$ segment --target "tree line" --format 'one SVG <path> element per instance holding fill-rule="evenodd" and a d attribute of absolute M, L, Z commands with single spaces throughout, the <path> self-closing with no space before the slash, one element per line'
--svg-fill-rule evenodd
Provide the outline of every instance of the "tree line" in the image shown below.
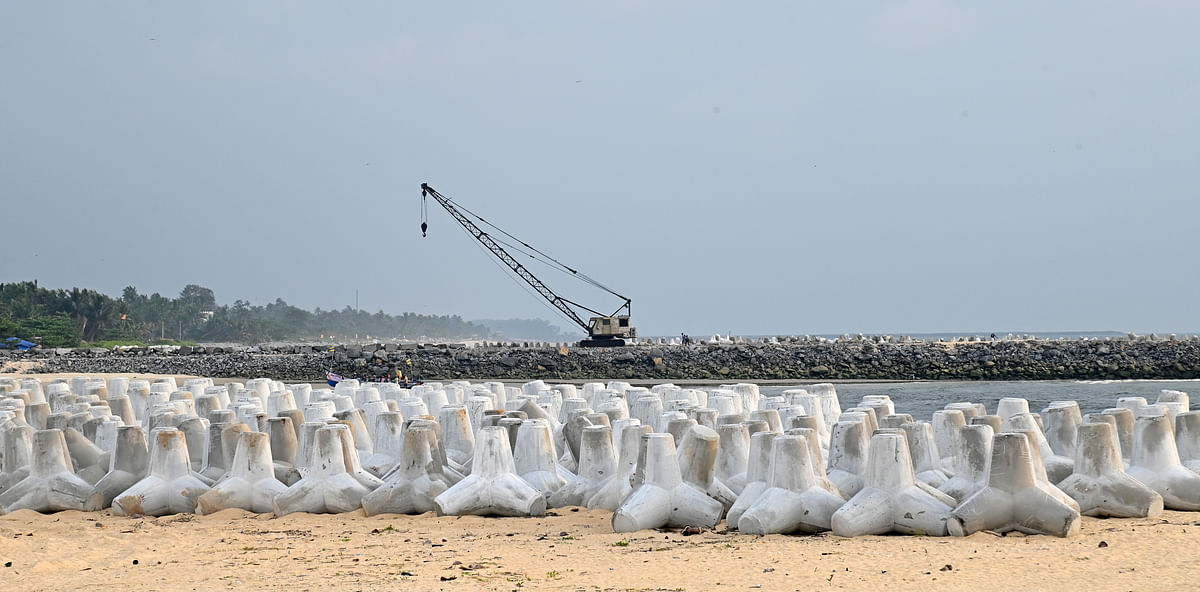
<path fill-rule="evenodd" d="M 239 299 L 231 305 L 218 305 L 213 290 L 189 283 L 175 299 L 156 293 L 149 295 L 142 294 L 133 286 L 125 287 L 119 299 L 88 289 L 45 289 L 35 282 L 0 283 L 0 338 L 16 336 L 50 347 L 69 347 L 104 341 L 135 341 L 151 343 L 167 340 L 254 343 L 273 341 L 306 341 L 324 338 L 359 339 L 481 339 L 488 336 L 488 329 L 482 325 L 465 321 L 457 315 L 386 314 L 382 310 L 371 314 L 348 306 L 341 310 L 304 310 L 286 303 L 282 298 L 261 307 Z"/>

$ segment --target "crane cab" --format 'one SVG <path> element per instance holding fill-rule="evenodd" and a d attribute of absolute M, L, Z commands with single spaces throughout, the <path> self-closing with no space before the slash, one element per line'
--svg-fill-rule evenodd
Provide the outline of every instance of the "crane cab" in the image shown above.
<path fill-rule="evenodd" d="M 589 338 L 580 343 L 585 347 L 604 347 L 621 346 L 625 344 L 624 339 L 633 339 L 637 337 L 637 330 L 632 325 L 630 315 L 619 315 L 617 316 L 598 316 L 590 318 L 588 328 Z"/>

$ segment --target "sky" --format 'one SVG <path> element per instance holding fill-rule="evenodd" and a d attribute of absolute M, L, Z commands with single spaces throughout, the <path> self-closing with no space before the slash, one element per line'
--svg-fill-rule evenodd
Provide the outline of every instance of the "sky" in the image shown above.
<path fill-rule="evenodd" d="M 378 310 L 482 318 L 543 318 L 570 326 L 510 276 L 434 202 L 428 205 L 429 236 L 421 237 L 420 183 L 425 182 L 505 230 L 632 299 L 634 323 L 644 335 L 1081 331 L 1200 332 L 1200 266 L 1195 239 L 1200 218 L 1200 50 L 1200 4 L 1189 0 L 1129 2 L 961 2 L 950 0 L 755 3 L 615 0 L 610 2 L 5 2 L 0 9 L 0 214 L 8 238 L 0 254 L 0 283 L 35 279 L 48 288 L 86 287 L 117 296 L 126 285 L 174 296 L 189 283 L 213 288 L 219 303 L 285 301 L 305 308 Z M 622 302 L 530 262 L 530 269 L 561 294 L 606 313 Z"/>

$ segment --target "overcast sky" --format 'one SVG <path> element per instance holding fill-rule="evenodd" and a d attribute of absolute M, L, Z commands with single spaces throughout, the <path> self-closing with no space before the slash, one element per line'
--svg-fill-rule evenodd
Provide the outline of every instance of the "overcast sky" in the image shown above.
<path fill-rule="evenodd" d="M 0 209 L 6 240 L 0 255 L 0 283 L 35 279 L 49 288 L 87 287 L 118 296 L 124 285 L 175 296 L 189 282 L 211 287 L 220 303 L 286 301 L 304 308 L 353 306 L 357 289 L 362 309 L 499 318 L 540 317 L 568 324 L 503 273 L 442 209 L 430 204 L 428 238 L 420 238 L 419 183 L 426 182 L 504 229 L 630 297 L 642 335 L 977 331 L 1200 331 L 1200 259 L 1196 245 L 1200 207 L 1200 4 L 1191 0 L 1131 2 L 968 2 L 915 0 L 892 2 L 70 2 L 5 2 L 0 9 Z M 620 302 L 547 270 L 545 282 L 595 309 L 615 309 Z"/>

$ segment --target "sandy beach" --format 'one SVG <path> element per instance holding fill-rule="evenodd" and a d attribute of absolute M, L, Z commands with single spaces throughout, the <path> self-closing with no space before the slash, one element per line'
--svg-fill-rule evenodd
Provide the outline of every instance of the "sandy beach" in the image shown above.
<path fill-rule="evenodd" d="M 230 509 L 210 516 L 118 517 L 109 511 L 42 514 L 24 510 L 0 516 L 0 580 L 19 590 L 76 590 L 102 585 L 117 589 L 161 590 L 258 589 L 569 590 L 696 590 L 907 589 L 972 590 L 1004 588 L 1030 590 L 1191 590 L 1200 570 L 1200 513 L 1168 512 L 1154 519 L 1083 519 L 1082 534 L 1068 539 L 983 532 L 961 539 L 906 536 L 871 536 L 847 539 L 827 533 L 814 536 L 752 536 L 727 531 L 723 522 L 714 530 L 688 536 L 677 530 L 615 534 L 610 527 L 611 512 L 559 507 L 538 518 L 504 518 L 383 515 L 367 518 L 361 511 L 337 515 L 292 514 L 282 518 Z M 34 375 L 48 381 L 56 375 Z"/>
<path fill-rule="evenodd" d="M 46 516 L 23 510 L 0 517 L 0 560 L 4 582 L 21 590 L 75 590 L 98 586 L 144 590 L 273 589 L 554 590 L 708 590 L 907 589 L 972 590 L 1004 588 L 1026 590 L 1193 590 L 1200 564 L 1200 514 L 1169 512 L 1156 519 L 1084 519 L 1082 535 L 1070 538 L 979 533 L 963 539 L 899 536 L 840 538 L 828 533 L 816 536 L 754 536 L 718 531 L 685 536 L 678 531 L 617 534 L 611 532 L 609 512 L 561 507 L 540 518 L 502 518 L 383 515 L 367 518 L 361 512 L 339 515 L 294 514 L 279 518 L 230 509 L 210 516 L 179 515 L 156 518 L 123 518 L 107 512 L 64 512 Z"/>

